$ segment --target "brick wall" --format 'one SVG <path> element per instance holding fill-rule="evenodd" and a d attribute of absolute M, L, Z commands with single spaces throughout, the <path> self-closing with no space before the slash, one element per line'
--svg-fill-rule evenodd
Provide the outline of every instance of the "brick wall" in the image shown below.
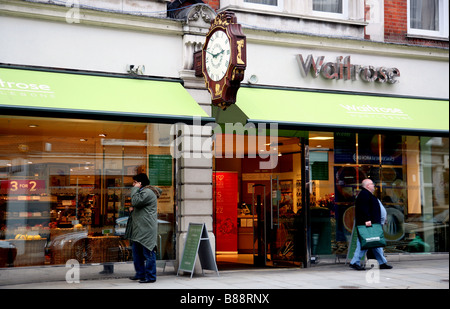
<path fill-rule="evenodd" d="M 365 5 L 364 9 L 365 13 L 365 19 L 366 21 L 370 21 L 370 6 L 366 4 Z M 366 32 L 366 27 L 364 30 L 364 37 L 366 40 L 370 40 L 370 34 L 369 36 Z"/>
<path fill-rule="evenodd" d="M 449 47 L 449 42 L 434 40 L 423 39 L 415 38 L 407 38 L 407 0 L 384 0 L 384 10 L 385 14 L 384 19 L 384 32 L 385 42 L 400 43 L 440 47 Z"/>
<path fill-rule="evenodd" d="M 212 8 L 217 11 L 219 9 L 220 5 L 220 0 L 203 0 L 204 3 L 208 4 Z"/>

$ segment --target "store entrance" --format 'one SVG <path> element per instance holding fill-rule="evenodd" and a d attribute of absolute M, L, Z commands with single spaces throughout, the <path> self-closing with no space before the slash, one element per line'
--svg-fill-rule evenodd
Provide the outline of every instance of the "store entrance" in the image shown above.
<path fill-rule="evenodd" d="M 294 228 L 287 216 L 282 216 L 283 221 L 280 220 L 280 205 L 282 194 L 279 177 L 271 175 L 269 188 L 266 184 L 256 184 L 252 186 L 253 242 L 253 260 L 255 266 L 274 266 L 281 265 L 290 260 L 290 257 L 293 253 L 294 240 L 286 234 L 286 226 L 291 229 Z M 285 188 L 284 194 L 284 206 L 289 206 L 291 199 L 290 193 L 290 188 Z"/>
<path fill-rule="evenodd" d="M 214 231 L 216 239 L 216 258 L 219 269 L 224 269 L 248 267 L 300 267 L 306 260 L 306 241 L 303 206 L 305 204 L 303 192 L 304 162 L 301 139 L 297 137 L 279 137 L 276 145 L 265 144 L 265 151 L 271 151 L 276 157 L 276 163 L 270 168 L 261 168 L 264 158 L 252 156 L 252 152 L 239 153 L 239 148 L 232 156 L 215 158 L 214 187 Z"/>

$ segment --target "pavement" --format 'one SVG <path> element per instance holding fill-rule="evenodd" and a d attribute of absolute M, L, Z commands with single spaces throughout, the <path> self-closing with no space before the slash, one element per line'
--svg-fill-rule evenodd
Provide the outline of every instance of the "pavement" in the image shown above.
<path fill-rule="evenodd" d="M 158 277 L 156 282 L 145 284 L 129 280 L 128 276 L 133 276 L 132 264 L 123 265 L 124 269 L 121 273 L 120 268 L 112 274 L 94 278 L 89 278 L 82 273 L 73 274 L 70 269 L 60 268 L 66 274 L 59 280 L 29 283 L 14 283 L 13 280 L 8 280 L 8 274 L 0 271 L 0 289 L 60 289 L 71 290 L 94 289 L 120 289 L 142 289 L 179 291 L 171 295 L 176 295 L 174 301 L 183 301 L 183 295 L 187 296 L 186 291 L 190 291 L 190 296 L 197 295 L 199 290 L 220 291 L 221 301 L 225 301 L 224 291 L 239 293 L 239 290 L 258 292 L 270 290 L 270 293 L 284 293 L 289 289 L 449 289 L 449 255 L 445 255 L 436 259 L 411 260 L 387 262 L 394 267 L 388 270 L 373 268 L 368 268 L 364 271 L 357 271 L 350 268 L 348 264 L 340 263 L 319 264 L 306 268 L 250 268 L 213 271 L 205 270 L 203 274 L 194 274 L 192 279 L 189 272 L 177 276 L 174 270 L 158 268 Z M 264 294 L 254 294 L 260 297 L 264 297 Z M 239 301 L 239 297 L 235 295 L 235 301 Z M 258 302 L 265 300 L 257 298 Z"/>

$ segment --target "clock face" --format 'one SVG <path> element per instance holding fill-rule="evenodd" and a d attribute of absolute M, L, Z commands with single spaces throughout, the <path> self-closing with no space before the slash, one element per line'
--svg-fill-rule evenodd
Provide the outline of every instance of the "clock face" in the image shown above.
<path fill-rule="evenodd" d="M 206 48 L 205 63 L 208 76 L 214 81 L 220 81 L 224 77 L 227 72 L 230 61 L 231 55 L 231 48 L 230 41 L 226 33 L 222 30 L 218 30 L 213 33 L 210 39 Z"/>

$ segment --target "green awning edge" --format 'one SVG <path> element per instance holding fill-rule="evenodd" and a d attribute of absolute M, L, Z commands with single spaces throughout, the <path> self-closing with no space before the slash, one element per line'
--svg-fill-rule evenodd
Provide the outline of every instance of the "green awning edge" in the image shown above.
<path fill-rule="evenodd" d="M 130 78 L 113 76 L 104 76 L 81 74 L 70 72 L 54 72 L 50 71 L 4 68 L 0 67 L 0 110 L 7 115 L 25 115 L 29 116 L 75 118 L 127 121 L 173 123 L 179 122 L 190 123 L 201 120 L 201 124 L 215 122 L 214 118 L 209 116 L 197 103 L 178 81 L 167 81 Z"/>
<path fill-rule="evenodd" d="M 448 100 L 437 100 L 397 97 L 392 97 L 369 95 L 332 93 L 266 88 L 251 88 L 243 87 L 239 90 L 236 105 L 247 118 L 247 122 L 254 123 L 277 123 L 279 128 L 301 130 L 357 131 L 398 132 L 417 135 L 449 135 Z M 350 111 L 346 109 L 357 108 L 368 109 L 375 108 L 372 112 L 376 115 L 362 115 L 357 112 L 357 122 L 353 114 L 351 118 L 345 113 Z M 377 115 L 376 108 L 383 108 L 398 112 L 398 115 Z M 345 109 L 338 105 L 346 105 Z M 335 121 L 337 116 L 339 121 Z"/>
<path fill-rule="evenodd" d="M 217 120 L 213 117 L 185 116 L 150 114 L 129 113 L 117 112 L 92 111 L 69 109 L 60 109 L 40 108 L 17 106 L 8 106 L 0 105 L 0 113 L 3 115 L 19 116 L 42 117 L 76 119 L 101 120 L 108 121 L 139 122 L 150 122 L 172 124 L 176 123 L 195 124 L 199 124 L 204 125 L 209 123 L 213 123 Z"/>
<path fill-rule="evenodd" d="M 349 125 L 344 125 L 338 126 L 334 124 L 301 123 L 297 122 L 288 122 L 270 121 L 254 119 L 248 119 L 247 122 L 256 124 L 261 123 L 267 123 L 265 124 L 276 123 L 278 126 L 279 130 L 321 131 L 340 132 L 363 132 L 386 133 L 400 133 L 404 135 L 437 136 L 448 137 L 450 131 L 439 130 L 404 128 L 375 127 L 368 127 L 361 126 L 357 127 Z"/>

